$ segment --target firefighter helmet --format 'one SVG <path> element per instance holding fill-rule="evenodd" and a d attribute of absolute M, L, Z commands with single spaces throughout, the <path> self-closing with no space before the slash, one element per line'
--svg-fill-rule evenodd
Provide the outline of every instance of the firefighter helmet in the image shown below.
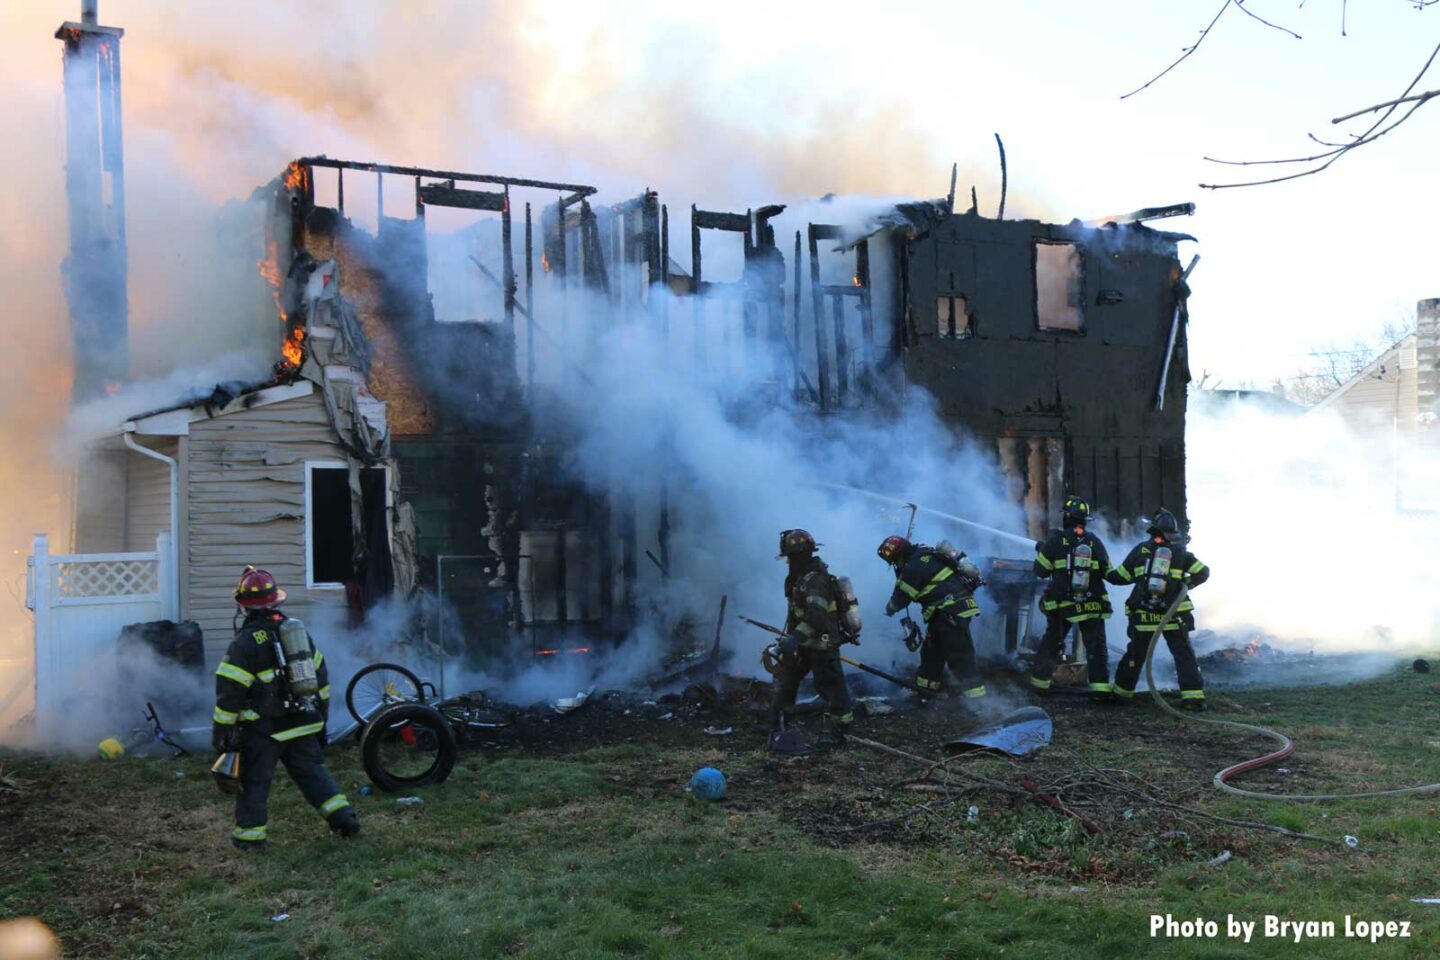
<path fill-rule="evenodd" d="M 1163 536 L 1170 540 L 1179 536 L 1180 530 L 1178 522 L 1173 513 L 1162 507 L 1153 516 L 1148 527 L 1148 533 Z"/>
<path fill-rule="evenodd" d="M 1062 510 L 1063 521 L 1067 525 L 1083 525 L 1087 523 L 1091 515 L 1091 509 L 1087 500 L 1077 496 L 1069 496 L 1064 502 Z"/>
<path fill-rule="evenodd" d="M 805 530 L 796 528 L 782 531 L 780 535 L 780 546 L 776 559 L 811 554 L 819 545 L 811 534 Z"/>
<path fill-rule="evenodd" d="M 895 536 L 889 536 L 877 547 L 877 555 L 882 559 L 893 566 L 899 566 L 908 556 L 913 546 L 905 537 Z"/>
<path fill-rule="evenodd" d="M 265 609 L 275 607 L 284 602 L 287 596 L 286 592 L 277 585 L 274 578 L 269 572 L 258 569 L 252 565 L 246 567 L 237 584 L 234 595 L 237 604 L 248 609 Z"/>

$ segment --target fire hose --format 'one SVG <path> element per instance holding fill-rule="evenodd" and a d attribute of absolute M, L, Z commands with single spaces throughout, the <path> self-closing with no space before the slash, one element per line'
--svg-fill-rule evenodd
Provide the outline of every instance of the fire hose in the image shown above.
<path fill-rule="evenodd" d="M 1160 693 L 1153 676 L 1153 655 L 1163 632 L 1188 594 L 1188 588 L 1182 584 L 1180 591 L 1165 612 L 1156 628 L 1146 652 L 1145 673 L 1151 697 L 1163 710 L 1180 719 L 1254 733 L 1275 741 L 1280 746 L 1276 750 L 1232 765 L 1217 772 L 1212 781 L 1216 788 L 1234 795 L 1264 800 L 1302 801 L 1356 799 L 1440 792 L 1440 783 L 1382 790 L 1340 794 L 1276 794 L 1244 789 L 1228 783 L 1230 778 L 1266 766 L 1290 755 L 1294 750 L 1294 743 L 1282 733 L 1260 725 L 1184 714 L 1166 701 Z"/>
<path fill-rule="evenodd" d="M 1163 710 L 1180 719 L 1257 734 L 1276 742 L 1280 746 L 1275 751 L 1231 765 L 1217 772 L 1212 781 L 1216 788 L 1234 795 L 1266 800 L 1303 801 L 1355 799 L 1410 795 L 1440 792 L 1440 782 L 1409 787 L 1344 794 L 1273 794 L 1236 787 L 1228 782 L 1232 777 L 1264 767 L 1292 754 L 1295 747 L 1290 738 L 1272 729 L 1260 725 L 1184 714 L 1170 705 L 1161 695 L 1153 679 L 1153 656 L 1159 639 L 1189 592 L 1183 583 L 1180 591 L 1165 612 L 1152 637 L 1145 656 L 1145 673 L 1151 697 Z M 912 521 L 916 510 L 970 527 L 1009 541 L 1031 545 L 1033 541 L 1008 532 L 926 507 L 898 498 L 842 484 L 816 482 L 813 486 L 842 491 L 912 508 Z"/>

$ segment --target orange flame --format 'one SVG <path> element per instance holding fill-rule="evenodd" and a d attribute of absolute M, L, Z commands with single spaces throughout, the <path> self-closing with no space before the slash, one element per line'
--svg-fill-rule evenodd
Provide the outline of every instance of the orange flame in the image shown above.
<path fill-rule="evenodd" d="M 861 279 L 858 273 L 852 276 L 852 282 L 854 286 L 858 288 L 863 286 L 862 285 Z"/>
<path fill-rule="evenodd" d="M 287 190 L 296 190 L 300 189 L 304 182 L 308 169 L 297 162 L 292 161 L 287 168 L 284 180 L 284 185 Z"/>
<path fill-rule="evenodd" d="M 303 342 L 305 338 L 305 331 L 303 327 L 296 327 L 291 331 L 289 336 L 282 345 L 281 350 L 283 358 L 283 364 L 286 368 L 298 369 L 303 361 Z"/>
<path fill-rule="evenodd" d="M 551 272 L 552 267 L 546 253 L 542 252 L 542 258 L 541 263 L 543 271 L 547 273 Z"/>

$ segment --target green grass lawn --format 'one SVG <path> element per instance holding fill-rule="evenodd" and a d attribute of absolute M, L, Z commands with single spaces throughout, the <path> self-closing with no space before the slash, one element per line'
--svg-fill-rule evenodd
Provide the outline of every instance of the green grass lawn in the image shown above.
<path fill-rule="evenodd" d="M 446 785 L 424 791 L 424 806 L 400 808 L 386 795 L 358 796 L 363 777 L 354 749 L 331 749 L 330 764 L 359 808 L 365 833 L 351 843 L 332 839 L 283 777 L 272 799 L 270 850 L 244 856 L 228 847 L 229 808 L 198 759 L 61 762 L 5 756 L 0 789 L 0 916 L 37 915 L 61 935 L 70 956 L 278 958 L 671 957 L 1038 958 L 1431 957 L 1440 949 L 1440 907 L 1410 903 L 1411 896 L 1440 896 L 1440 797 L 1292 804 L 1228 798 L 1207 786 L 1212 756 L 1237 760 L 1261 751 L 1260 740 L 1173 722 L 1144 703 L 1120 717 L 1082 705 L 1058 711 L 1056 744 L 1033 762 L 966 761 L 967 769 L 996 780 L 1057 778 L 1077 763 L 1124 769 L 1168 789 L 1168 798 L 1229 817 L 1262 820 L 1329 837 L 1356 836 L 1366 854 L 1159 812 L 1137 802 L 1064 796 L 1104 828 L 1098 837 L 1040 804 L 974 790 L 950 800 L 902 787 L 920 768 L 856 746 L 794 764 L 777 763 L 760 750 L 760 736 L 583 746 L 546 757 L 466 757 Z M 1362 685 L 1220 696 L 1215 714 L 1279 726 L 1299 741 L 1287 773 L 1256 774 L 1250 784 L 1324 791 L 1440 780 L 1440 737 L 1432 709 L 1440 679 L 1399 672 Z M 1238 943 L 1223 937 L 1227 913 L 1258 922 L 1267 912 L 1293 920 L 1409 920 L 1412 937 L 1371 944 L 1351 939 Z M 1218 940 L 1151 940 L 1149 917 L 1164 913 L 1219 922 Z M 710 762 L 728 772 L 732 795 L 723 805 L 688 800 L 682 790 L 691 771 Z M 879 717 L 863 734 L 928 754 L 934 746 L 902 741 L 903 721 Z M 1225 848 L 1235 857 L 1217 870 L 1206 863 Z M 962 822 L 970 804 L 982 808 L 977 825 Z"/>

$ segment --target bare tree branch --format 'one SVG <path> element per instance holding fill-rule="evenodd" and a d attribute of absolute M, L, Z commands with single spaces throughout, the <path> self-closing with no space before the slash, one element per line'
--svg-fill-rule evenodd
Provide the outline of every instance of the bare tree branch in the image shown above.
<path fill-rule="evenodd" d="M 1315 167 L 1292 174 L 1261 180 L 1223 184 L 1199 184 L 1203 189 L 1214 189 L 1271 184 L 1300 178 L 1321 172 L 1352 150 L 1372 143 L 1390 132 L 1410 118 L 1416 110 L 1429 101 L 1430 97 L 1416 98 L 1410 95 L 1440 54 L 1440 45 L 1437 45 L 1421 69 L 1397 99 L 1379 107 L 1383 112 L 1367 130 L 1349 143 L 1337 145 L 1327 152 L 1307 157 L 1260 161 L 1228 161 L 1205 157 L 1207 161 L 1237 166 L 1324 162 Z M 1409 108 L 1398 119 L 1386 126 L 1387 121 L 1401 105 L 1409 102 Z"/>
<path fill-rule="evenodd" d="M 1245 14 L 1267 26 L 1279 31 L 1287 34 L 1297 39 L 1302 39 L 1301 35 L 1296 32 L 1265 19 L 1256 14 L 1244 5 L 1245 0 L 1235 0 L 1236 4 Z"/>
<path fill-rule="evenodd" d="M 1234 3 L 1239 4 L 1234 0 L 1224 0 L 1219 10 L 1209 24 L 1202 32 L 1194 44 L 1184 49 L 1180 57 L 1158 74 L 1140 87 L 1124 95 L 1120 99 L 1126 99 L 1144 90 L 1162 78 L 1195 52 L 1228 8 Z"/>
<path fill-rule="evenodd" d="M 1437 89 L 1418 94 L 1384 102 L 1332 119 L 1332 124 L 1337 124 L 1371 112 L 1413 101 L 1424 101 L 1440 95 L 1440 89 Z M 1440 0 L 1427 0 L 1432 3 L 1440 2 Z"/>

